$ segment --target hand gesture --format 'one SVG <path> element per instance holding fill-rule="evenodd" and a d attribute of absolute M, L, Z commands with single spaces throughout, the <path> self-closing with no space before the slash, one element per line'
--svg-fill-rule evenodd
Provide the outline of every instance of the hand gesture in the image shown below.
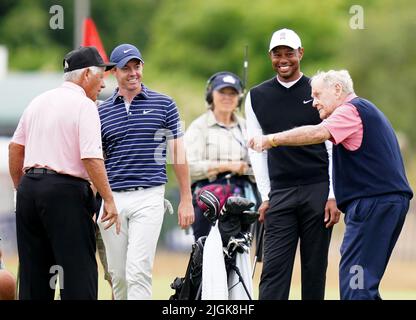
<path fill-rule="evenodd" d="M 249 167 L 247 162 L 243 161 L 232 161 L 229 163 L 229 167 L 230 171 L 239 175 L 243 175 L 248 171 Z"/>
<path fill-rule="evenodd" d="M 272 143 L 271 145 L 271 140 L 273 135 L 264 135 L 260 136 L 257 136 L 250 139 L 248 143 L 248 147 L 258 152 L 262 152 L 273 147 Z"/>
<path fill-rule="evenodd" d="M 259 214 L 260 214 L 259 218 L 259 222 L 263 223 L 264 222 L 266 213 L 270 206 L 270 204 L 269 200 L 265 200 L 267 201 L 263 201 L 258 210 Z"/>
<path fill-rule="evenodd" d="M 194 209 L 192 203 L 192 201 L 181 201 L 178 208 L 178 223 L 182 229 L 185 229 L 191 225 L 194 221 Z"/>
<path fill-rule="evenodd" d="M 105 222 L 108 221 L 108 222 L 104 228 L 104 230 L 106 230 L 112 226 L 114 223 L 116 227 L 116 234 L 119 234 L 120 232 L 121 223 L 119 217 L 117 209 L 115 205 L 114 201 L 104 201 L 104 207 L 103 214 L 101 218 L 101 222 Z"/>
<path fill-rule="evenodd" d="M 325 206 L 325 217 L 324 222 L 326 223 L 324 227 L 329 228 L 339 222 L 340 216 L 340 211 L 337 207 L 335 199 L 328 199 Z"/>

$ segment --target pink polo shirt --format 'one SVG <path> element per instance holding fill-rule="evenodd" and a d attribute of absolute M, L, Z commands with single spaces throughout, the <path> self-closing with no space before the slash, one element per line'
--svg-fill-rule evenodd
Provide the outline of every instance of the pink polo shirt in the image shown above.
<path fill-rule="evenodd" d="M 63 174 L 67 174 L 85 179 L 89 179 L 81 159 L 90 158 L 103 159 L 101 137 L 100 121 L 96 104 L 87 97 L 83 88 L 71 82 L 66 81 L 60 87 L 46 92 L 34 98 L 24 112 L 15 131 L 12 142 L 25 146 L 24 170 L 33 167 L 42 167 L 51 169 Z"/>
<path fill-rule="evenodd" d="M 336 145 L 340 143 L 348 150 L 353 151 L 358 149 L 361 145 L 363 137 L 363 127 L 361 118 L 355 106 L 348 102 L 357 96 L 354 94 L 350 94 L 339 107 L 337 107 L 331 115 L 321 123 L 329 131 L 331 135 L 330 141 Z"/>

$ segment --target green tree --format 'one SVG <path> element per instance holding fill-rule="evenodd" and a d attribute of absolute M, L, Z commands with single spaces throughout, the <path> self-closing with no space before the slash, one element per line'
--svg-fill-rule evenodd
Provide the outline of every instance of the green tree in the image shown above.
<path fill-rule="evenodd" d="M 184 72 L 199 77 L 206 78 L 214 72 L 225 69 L 241 74 L 244 51 L 244 46 L 248 44 L 250 58 L 249 85 L 257 83 L 274 75 L 267 55 L 269 41 L 273 31 L 283 27 L 293 28 L 302 36 L 307 53 L 304 62 L 307 68 L 327 60 L 334 55 L 333 39 L 338 36 L 340 23 L 338 18 L 340 9 L 344 6 L 344 1 L 333 1 L 327 0 L 319 1 L 319 6 L 313 1 L 279 1 L 259 0 L 254 4 L 248 0 L 243 0 L 232 2 L 225 2 L 221 0 L 201 1 L 184 0 L 180 1 L 166 0 L 161 5 L 154 17 L 152 24 L 152 32 L 153 36 L 149 43 L 148 53 L 155 64 L 166 73 Z"/>
<path fill-rule="evenodd" d="M 2 43 L 7 45 L 10 51 L 10 69 L 34 70 L 45 69 L 45 70 L 56 69 L 56 66 L 61 64 L 63 49 L 59 44 L 56 44 L 50 36 L 49 19 L 49 8 L 44 8 L 39 2 L 27 0 L 20 0 L 12 6 L 7 7 L 9 9 L 0 22 L 1 37 Z"/>
<path fill-rule="evenodd" d="M 416 137 L 416 114 L 415 110 L 416 92 L 416 46 L 414 40 L 414 33 L 416 29 L 416 20 L 414 15 L 416 11 L 416 3 L 411 0 L 386 0 L 382 2 L 373 2 L 369 5 L 363 5 L 364 13 L 365 29 L 347 29 L 342 40 L 342 44 L 337 55 L 338 67 L 343 67 L 350 70 L 356 91 L 360 95 L 373 101 L 386 115 L 392 123 L 395 129 L 405 132 L 412 142 Z"/>
<path fill-rule="evenodd" d="M 0 43 L 7 45 L 10 51 L 10 68 L 22 70 L 60 70 L 62 56 L 73 48 L 74 28 L 74 0 L 36 0 L 3 0 L 0 5 Z M 134 43 L 144 52 L 150 35 L 149 27 L 151 19 L 161 0 L 125 0 L 116 2 L 111 0 L 91 0 L 90 14 L 96 24 L 101 38 L 108 54 L 117 45 L 124 42 Z M 49 12 L 51 6 L 56 4 L 62 6 L 64 13 L 64 29 L 50 29 L 49 22 L 52 16 Z"/>
<path fill-rule="evenodd" d="M 137 46 L 142 53 L 145 51 L 151 34 L 150 25 L 152 19 L 162 0 L 124 0 L 120 1 L 108 0 L 91 0 L 91 14 L 96 24 L 108 55 L 114 47 L 122 43 L 131 43 Z"/>

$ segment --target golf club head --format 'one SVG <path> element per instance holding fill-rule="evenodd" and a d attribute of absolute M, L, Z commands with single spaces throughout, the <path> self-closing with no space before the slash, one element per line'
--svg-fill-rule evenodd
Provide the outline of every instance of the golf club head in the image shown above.
<path fill-rule="evenodd" d="M 240 214 L 243 212 L 247 211 L 252 207 L 254 206 L 254 203 L 247 199 L 242 197 L 238 197 L 232 196 L 233 197 L 229 197 L 225 203 L 221 212 L 221 216 Z"/>
<path fill-rule="evenodd" d="M 244 211 L 241 216 L 241 223 L 245 225 L 250 225 L 258 220 L 258 219 L 260 215 L 257 211 Z"/>
<path fill-rule="evenodd" d="M 237 237 L 230 237 L 227 247 L 227 251 L 229 256 L 233 256 L 236 252 L 240 253 L 244 253 L 244 252 L 248 253 L 252 241 L 252 237 L 251 233 L 247 232 L 245 233 L 239 233 Z"/>
<path fill-rule="evenodd" d="M 203 203 L 204 203 L 207 209 L 203 213 L 206 218 L 213 224 L 215 224 L 215 223 L 218 218 L 220 211 L 220 205 L 221 205 L 218 198 L 211 192 L 207 190 L 204 190 L 199 196 L 199 200 Z"/>

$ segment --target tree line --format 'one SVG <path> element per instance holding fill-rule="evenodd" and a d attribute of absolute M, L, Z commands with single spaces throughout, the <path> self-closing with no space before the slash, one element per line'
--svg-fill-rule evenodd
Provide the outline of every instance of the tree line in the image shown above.
<path fill-rule="evenodd" d="M 153 67 L 152 80 L 162 82 L 174 74 L 182 80 L 181 86 L 186 87 L 196 81 L 204 82 L 213 73 L 220 70 L 230 70 L 242 76 L 245 45 L 249 48 L 248 88 L 274 75 L 267 53 L 269 41 L 273 31 L 283 27 L 292 28 L 301 36 L 305 50 L 302 69 L 309 76 L 320 70 L 347 68 L 351 72 L 357 94 L 374 101 L 387 115 L 396 130 L 404 132 L 411 144 L 416 138 L 416 111 L 414 106 L 416 99 L 416 46 L 414 42 L 416 2 L 409 0 L 360 1 L 361 12 L 353 8 L 355 1 L 345 0 L 256 0 L 242 0 L 229 2 L 221 0 L 198 1 L 192 0 L 91 0 L 91 13 L 107 52 L 121 42 L 129 42 L 137 45 L 142 52 L 146 63 Z M 73 47 L 74 0 L 1 0 L 0 5 L 0 43 L 9 46 L 9 66 L 12 70 L 39 71 L 59 70 L 63 54 Z M 64 28 L 55 30 L 49 28 L 49 7 L 59 4 L 64 10 Z"/>

